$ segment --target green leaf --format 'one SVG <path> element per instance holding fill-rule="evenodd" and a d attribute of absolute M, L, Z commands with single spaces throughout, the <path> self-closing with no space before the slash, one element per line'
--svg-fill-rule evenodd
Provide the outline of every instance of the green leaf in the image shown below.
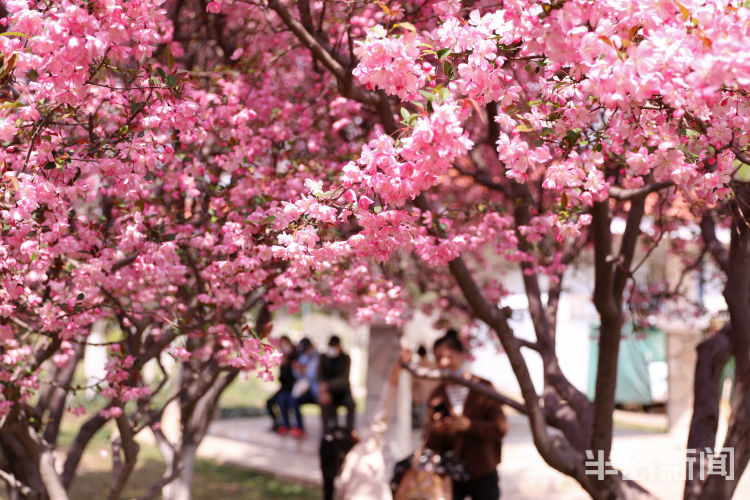
<path fill-rule="evenodd" d="M 450 48 L 444 48 L 443 49 L 439 49 L 436 53 L 439 60 L 442 60 L 449 56 L 452 52 Z"/>
<path fill-rule="evenodd" d="M 406 108 L 402 107 L 400 110 L 401 118 L 402 116 L 403 120 L 408 122 L 411 116 L 411 114 Z"/>
<path fill-rule="evenodd" d="M 443 102 L 447 101 L 450 97 L 450 91 L 448 88 L 444 87 L 440 88 L 437 92 L 440 97 L 441 101 Z"/>
<path fill-rule="evenodd" d="M 0 33 L 0 36 L 9 36 L 7 37 L 14 36 L 18 36 L 26 38 L 29 38 L 29 35 L 26 34 L 21 32 L 11 31 L 9 32 L 4 32 Z"/>
<path fill-rule="evenodd" d="M 515 130 L 519 132 L 531 132 L 535 130 L 534 128 L 526 124 L 523 124 L 523 123 L 516 126 Z"/>
<path fill-rule="evenodd" d="M 174 75 L 170 74 L 166 76 L 166 82 L 169 88 L 174 87 L 175 87 L 177 83 L 177 81 Z"/>
<path fill-rule="evenodd" d="M 567 144 L 568 147 L 573 147 L 578 141 L 581 136 L 580 133 L 577 132 L 573 130 L 568 130 L 566 133 L 565 137 L 563 138 L 563 142 Z"/>
<path fill-rule="evenodd" d="M 79 301 L 83 300 L 85 297 L 86 296 L 82 293 L 79 293 L 76 298 Z"/>
<path fill-rule="evenodd" d="M 450 79 L 452 79 L 454 75 L 454 67 L 449 61 L 445 61 L 443 64 L 443 71 L 446 76 Z"/>
<path fill-rule="evenodd" d="M 436 97 L 434 93 L 429 92 L 425 90 L 420 90 L 419 92 L 430 102 L 432 102 L 435 98 Z"/>

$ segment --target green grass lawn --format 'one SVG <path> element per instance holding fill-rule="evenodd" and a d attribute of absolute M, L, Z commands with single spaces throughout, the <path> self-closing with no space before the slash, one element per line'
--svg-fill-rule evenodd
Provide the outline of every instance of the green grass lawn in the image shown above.
<path fill-rule="evenodd" d="M 272 500 L 293 499 L 297 500 L 319 499 L 322 493 L 317 489 L 229 465 L 220 465 L 208 460 L 196 459 L 193 489 L 193 500 Z M 71 487 L 70 499 L 95 500 L 106 497 L 111 477 L 111 457 L 99 455 L 102 450 L 111 453 L 109 441 L 115 427 L 110 422 L 93 437 L 81 461 L 77 475 Z M 220 405 L 219 417 L 266 415 L 265 402 L 276 390 L 278 384 L 264 382 L 251 375 L 245 378 L 240 376 L 221 394 Z M 136 467 L 120 497 L 124 499 L 136 498 L 148 492 L 151 486 L 159 481 L 164 470 L 164 462 L 155 446 L 141 443 Z M 84 420 L 67 413 L 63 419 L 59 440 L 60 449 L 65 450 L 69 447 Z M 310 416 L 319 415 L 320 411 L 318 405 L 304 405 L 303 414 Z M 81 401 L 76 403 L 94 407 L 94 402 L 86 401 L 80 396 Z M 0 499 L 4 499 L 5 490 L 0 488 Z"/>
<path fill-rule="evenodd" d="M 305 500 L 320 499 L 320 490 L 229 465 L 220 465 L 208 460 L 196 459 L 193 487 L 193 500 Z M 100 450 L 110 451 L 109 440 L 114 428 L 109 424 L 93 437 L 83 457 L 76 477 L 71 487 L 70 499 L 96 500 L 106 497 L 111 477 L 111 459 L 108 454 L 104 459 L 100 454 Z M 141 443 L 136 467 L 123 492 L 121 498 L 126 499 L 136 498 L 148 492 L 151 486 L 159 481 L 164 470 L 164 464 L 158 451 L 153 445 Z M 82 420 L 69 416 L 64 421 L 61 431 L 60 444 L 62 449 L 67 448 L 72 441 Z M 0 498 L 4 498 L 4 491 L 0 489 Z"/>
<path fill-rule="evenodd" d="M 265 475 L 226 465 L 218 465 L 210 461 L 196 460 L 193 490 L 193 500 L 280 500 L 284 499 L 295 500 L 320 499 L 320 491 L 291 482 L 284 481 Z M 110 472 L 105 468 L 92 468 L 89 463 L 75 479 L 70 492 L 70 499 L 92 499 L 105 498 L 110 479 Z M 164 469 L 164 464 L 158 459 L 150 457 L 139 462 L 125 489 L 121 498 L 125 499 L 136 498 L 146 493 L 152 484 L 158 481 Z"/>

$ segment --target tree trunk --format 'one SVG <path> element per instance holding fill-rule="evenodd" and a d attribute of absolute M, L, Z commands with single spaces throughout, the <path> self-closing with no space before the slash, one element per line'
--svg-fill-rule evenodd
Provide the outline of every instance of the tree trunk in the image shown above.
<path fill-rule="evenodd" d="M 718 468 L 706 471 L 705 484 L 699 498 L 707 500 L 728 500 L 732 497 L 742 475 L 748 464 L 750 457 L 750 402 L 748 398 L 747 381 L 736 378 L 736 384 L 734 394 L 734 398 L 728 432 L 723 446 L 722 453 L 724 460 L 718 461 Z M 731 479 L 726 475 L 731 472 Z M 727 450 L 732 450 L 728 454 Z M 725 467 L 721 468 L 722 463 Z"/>
<path fill-rule="evenodd" d="M 731 472 L 728 467 L 715 470 L 708 470 L 701 498 L 710 499 L 727 499 L 731 498 L 750 459 L 750 306 L 750 228 L 748 224 L 747 213 L 750 197 L 750 186 L 744 183 L 735 186 L 736 196 L 733 212 L 732 238 L 730 243 L 726 285 L 724 291 L 724 297 L 729 310 L 731 327 L 729 333 L 736 366 L 735 371 L 735 383 L 729 427 L 722 451 L 723 460 L 718 461 L 720 466 L 723 461 L 732 466 Z M 734 476 L 730 479 L 726 476 L 730 473 Z"/>
<path fill-rule="evenodd" d="M 180 467 L 173 480 L 162 488 L 162 496 L 163 500 L 191 500 L 195 455 L 198 446 L 192 444 L 186 444 L 168 461 L 165 473 L 165 477 L 170 476 L 174 473 L 174 466 Z"/>
<path fill-rule="evenodd" d="M 697 347 L 697 357 L 694 382 L 694 404 L 687 444 L 687 448 L 693 450 L 703 450 L 707 447 L 713 448 L 716 443 L 716 435 L 719 417 L 720 381 L 722 369 L 728 360 L 730 355 L 731 343 L 728 335 L 729 325 L 726 325 L 713 336 L 701 342 Z M 701 474 L 699 461 L 693 461 L 687 465 L 689 467 L 683 496 L 684 500 L 695 500 L 699 498 L 703 484 L 700 480 Z"/>

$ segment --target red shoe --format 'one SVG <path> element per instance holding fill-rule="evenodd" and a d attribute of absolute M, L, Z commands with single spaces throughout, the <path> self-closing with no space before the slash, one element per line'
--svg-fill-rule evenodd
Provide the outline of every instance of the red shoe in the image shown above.
<path fill-rule="evenodd" d="M 279 435 L 283 435 L 282 436 L 287 434 L 289 430 L 287 427 L 282 425 L 281 427 L 280 425 L 276 431 Z"/>
<path fill-rule="evenodd" d="M 304 436 L 306 432 L 302 429 L 298 428 L 292 428 L 290 434 L 292 437 L 296 438 L 300 438 Z"/>

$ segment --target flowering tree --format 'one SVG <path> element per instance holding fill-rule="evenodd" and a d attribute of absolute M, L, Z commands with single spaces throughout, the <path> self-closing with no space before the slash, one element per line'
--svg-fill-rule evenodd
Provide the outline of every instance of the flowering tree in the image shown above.
<path fill-rule="evenodd" d="M 442 304 L 486 323 L 497 333 L 518 380 L 537 449 L 550 465 L 574 478 L 595 498 L 647 495 L 616 473 L 599 480 L 585 472 L 586 450 L 610 453 L 618 347 L 626 300 L 632 288 L 641 223 L 652 205 L 686 203 L 698 214 L 730 196 L 734 169 L 746 156 L 747 7 L 730 2 L 603 1 L 407 2 L 385 5 L 351 2 L 158 1 L 32 2 L 8 0 L 2 46 L 0 130 L 3 192 L 0 303 L 3 393 L 0 430 L 5 457 L 1 475 L 15 492 L 64 498 L 85 444 L 110 419 L 118 425 L 110 497 L 117 497 L 136 461 L 135 433 L 152 428 L 169 465 L 162 484 L 168 498 L 188 497 L 191 459 L 222 389 L 242 370 L 271 368 L 276 356 L 262 340 L 270 309 L 306 301 L 350 307 L 360 320 L 381 315 L 396 323 L 404 316 L 408 285 L 439 294 Z M 555 357 L 556 313 L 564 269 L 588 243 L 595 253 L 594 301 L 602 321 L 595 401 L 591 403 L 564 376 Z M 55 471 L 53 450 L 77 361 L 81 358 L 91 322 L 103 318 L 119 326 L 100 391 L 107 403 L 81 427 L 61 475 Z M 503 292 L 490 253 L 520 265 L 537 341 L 518 340 L 497 304 Z M 175 444 L 158 429 L 165 390 L 180 406 L 182 430 Z M 150 359 L 158 366 L 164 352 L 181 361 L 176 384 L 166 368 L 155 382 L 146 382 L 141 372 Z M 544 361 L 544 393 L 537 396 L 520 348 L 536 350 Z M 748 460 L 739 428 L 736 440 L 737 479 Z M 619 247 L 609 227 L 613 216 L 627 220 Z M 542 300 L 541 276 L 549 276 L 546 302 Z M 548 433 L 547 423 L 562 429 L 562 438 Z"/>
<path fill-rule="evenodd" d="M 146 428 L 153 432 L 167 465 L 163 479 L 151 489 L 150 497 L 162 490 L 164 498 L 189 498 L 194 452 L 204 436 L 222 390 L 242 371 L 256 371 L 267 380 L 280 355 L 264 340 L 270 329 L 270 311 L 281 306 L 293 308 L 301 301 L 326 302 L 311 279 L 345 272 L 347 277 L 325 286 L 340 302 L 351 304 L 362 316 L 399 310 L 380 298 L 383 290 L 392 288 L 386 280 L 372 280 L 361 258 L 329 264 L 335 245 L 296 263 L 283 258 L 300 246 L 311 248 L 319 238 L 315 231 L 293 222 L 302 209 L 291 203 L 302 198 L 324 232 L 330 230 L 336 210 L 322 205 L 306 193 L 324 180 L 330 168 L 350 157 L 359 133 L 353 128 L 331 141 L 330 137 L 353 105 L 335 99 L 328 75 L 305 77 L 312 61 L 306 49 L 291 49 L 288 34 L 268 35 L 263 14 L 235 19 L 207 14 L 203 2 L 111 2 L 5 2 L 3 12 L 2 63 L 3 105 L 0 112 L 3 176 L 0 315 L 3 392 L 0 401 L 1 473 L 13 495 L 65 498 L 84 450 L 94 434 L 112 420 L 118 429 L 112 444 L 113 471 L 109 497 L 117 499 L 138 458 L 135 436 Z M 90 409 L 71 405 L 71 397 L 84 389 L 72 378 L 89 340 L 90 326 L 97 320 L 107 321 L 113 330 L 104 343 L 108 351 L 105 378 L 95 384 L 102 407 Z M 61 465 L 55 464 L 58 433 L 66 409 L 86 417 Z M 159 425 L 164 410 L 172 401 L 179 406 L 180 433 L 172 442 Z M 326 96 L 332 105 L 326 110 L 300 98 L 304 95 Z M 166 356 L 178 361 L 177 373 L 164 364 Z"/>
<path fill-rule="evenodd" d="M 599 481 L 585 472 L 586 450 L 609 457 L 619 341 L 625 315 L 623 307 L 638 264 L 634 259 L 648 206 L 685 203 L 697 214 L 730 196 L 733 172 L 746 158 L 746 60 L 730 57 L 746 39 L 748 8 L 731 2 L 526 2 L 407 2 L 364 8 L 300 1 L 294 6 L 271 0 L 265 5 L 277 15 L 269 20 L 274 29 L 288 29 L 337 80 L 342 95 L 378 113 L 380 122 L 357 159 L 344 165 L 338 180 L 312 192 L 339 210 L 341 222 L 356 220 L 361 230 L 347 238 L 341 254 L 373 257 L 387 267 L 417 255 L 417 269 L 429 268 L 429 279 L 396 271 L 440 293 L 446 302 L 487 323 L 498 335 L 520 385 L 535 444 L 548 464 L 574 477 L 594 498 L 648 495 L 615 472 Z M 595 400 L 591 404 L 562 374 L 554 354 L 556 310 L 563 271 L 586 242 L 592 244 L 595 257 L 594 303 L 602 320 Z M 497 303 L 503 287 L 482 269 L 488 248 L 521 267 L 537 339 L 532 343 L 516 338 Z M 520 349 L 535 349 L 542 357 L 545 373 L 544 403 L 536 394 Z M 610 229 L 615 215 L 627 222 L 618 247 Z M 244 7 L 215 3 L 208 8 L 223 12 L 241 12 Z M 548 301 L 543 302 L 539 276 L 549 275 Z M 548 434 L 547 421 L 563 429 L 563 440 Z M 736 470 L 744 469 L 743 446 L 737 446 Z M 724 496 L 732 493 L 736 480 L 722 485 Z M 294 257 L 301 261 L 309 250 L 297 247 Z M 323 240 L 312 249 L 330 248 L 334 242 Z M 366 40 L 357 39 L 367 27 Z"/>
<path fill-rule="evenodd" d="M 702 250 L 697 263 L 705 255 L 710 255 L 718 269 L 723 286 L 729 321 L 698 345 L 694 384 L 694 406 L 687 447 L 696 450 L 714 447 L 719 419 L 719 406 L 722 369 L 732 355 L 735 361 L 735 370 L 731 414 L 727 433 L 723 446 L 734 449 L 740 455 L 734 466 L 741 470 L 747 467 L 746 438 L 749 407 L 747 390 L 748 376 L 747 302 L 748 298 L 748 221 L 747 217 L 748 189 L 746 183 L 736 183 L 734 187 L 736 195 L 727 203 L 705 213 L 700 222 Z M 734 487 L 715 476 L 701 476 L 700 464 L 692 464 L 692 479 L 687 480 L 684 495 L 684 499 L 707 498 L 730 498 Z M 717 224 L 730 229 L 730 241 L 728 247 L 719 242 L 716 233 Z"/>

